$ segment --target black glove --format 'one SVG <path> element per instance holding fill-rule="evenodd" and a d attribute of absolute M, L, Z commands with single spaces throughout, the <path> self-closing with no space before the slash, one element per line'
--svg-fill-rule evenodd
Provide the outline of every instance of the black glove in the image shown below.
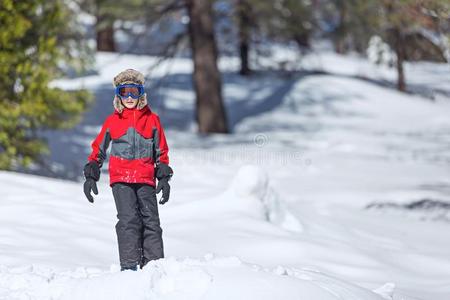
<path fill-rule="evenodd" d="M 84 184 L 84 192 L 89 202 L 93 203 L 94 201 L 93 196 L 90 194 L 91 190 L 92 190 L 95 195 L 98 195 L 98 191 L 96 183 L 92 178 L 87 178 Z"/>
<path fill-rule="evenodd" d="M 158 180 L 158 184 L 156 190 L 156 194 L 160 193 L 161 189 L 162 191 L 162 196 L 159 202 L 160 204 L 164 204 L 169 200 L 170 194 L 170 186 L 168 182 L 170 178 L 168 177 L 166 177 Z"/>
<path fill-rule="evenodd" d="M 169 182 L 173 174 L 173 170 L 166 164 L 159 164 L 157 167 L 156 172 L 156 176 L 158 179 L 158 184 L 156 190 L 156 194 L 160 193 L 162 189 L 162 196 L 159 202 L 160 204 L 164 204 L 169 200 L 170 194 L 170 186 L 168 182 Z"/>
<path fill-rule="evenodd" d="M 96 183 L 99 180 L 100 176 L 100 168 L 98 164 L 94 161 L 91 161 L 85 165 L 84 170 L 85 182 L 83 188 L 84 188 L 84 192 L 89 202 L 93 203 L 95 201 L 94 200 L 90 192 L 93 191 L 94 195 L 98 195 L 98 191 Z"/>

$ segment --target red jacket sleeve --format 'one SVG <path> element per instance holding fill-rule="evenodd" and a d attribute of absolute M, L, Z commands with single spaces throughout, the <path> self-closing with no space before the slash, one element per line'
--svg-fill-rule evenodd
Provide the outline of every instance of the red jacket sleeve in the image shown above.
<path fill-rule="evenodd" d="M 92 151 L 88 158 L 88 161 L 96 161 L 99 165 L 101 167 L 103 163 L 106 158 L 107 157 L 106 152 L 109 146 L 111 139 L 110 132 L 108 124 L 108 119 L 106 119 L 99 134 L 98 135 L 92 143 Z"/>
<path fill-rule="evenodd" d="M 156 132 L 154 136 L 155 148 L 155 161 L 156 165 L 161 164 L 159 163 L 169 164 L 169 159 L 168 152 L 169 150 L 163 127 L 162 127 L 159 116 L 158 117 L 155 113 L 156 121 Z"/>

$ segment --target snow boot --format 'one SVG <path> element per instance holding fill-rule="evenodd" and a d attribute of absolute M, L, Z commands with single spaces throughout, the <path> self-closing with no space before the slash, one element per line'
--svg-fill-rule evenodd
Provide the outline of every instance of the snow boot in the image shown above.
<path fill-rule="evenodd" d="M 137 271 L 137 265 L 133 265 L 135 266 L 124 267 L 124 266 L 121 267 L 121 271 L 125 271 L 129 270 L 133 271 Z"/>

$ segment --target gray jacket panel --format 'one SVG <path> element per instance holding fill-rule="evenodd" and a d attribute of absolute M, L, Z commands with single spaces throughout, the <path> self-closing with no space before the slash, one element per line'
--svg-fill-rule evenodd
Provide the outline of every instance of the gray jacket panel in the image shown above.
<path fill-rule="evenodd" d="M 111 155 L 119 157 L 130 160 L 135 159 L 150 158 L 154 158 L 153 154 L 154 150 L 154 139 L 152 138 L 147 139 L 141 135 L 131 126 L 124 135 L 116 139 L 112 139 L 112 144 Z"/>

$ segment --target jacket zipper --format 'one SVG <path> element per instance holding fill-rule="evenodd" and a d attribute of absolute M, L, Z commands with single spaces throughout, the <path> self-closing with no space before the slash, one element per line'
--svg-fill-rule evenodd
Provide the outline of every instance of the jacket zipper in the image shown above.
<path fill-rule="evenodd" d="M 135 112 L 133 109 L 133 130 L 134 128 L 133 133 L 133 159 L 136 159 L 136 123 Z"/>

